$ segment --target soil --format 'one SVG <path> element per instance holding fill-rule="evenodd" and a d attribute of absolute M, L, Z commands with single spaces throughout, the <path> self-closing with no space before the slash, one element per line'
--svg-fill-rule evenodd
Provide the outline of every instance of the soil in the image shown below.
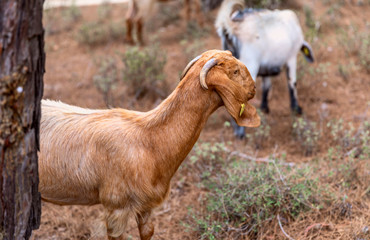
<path fill-rule="evenodd" d="M 346 123 L 350 121 L 358 125 L 370 116 L 369 106 L 370 102 L 370 81 L 369 72 L 359 63 L 358 52 L 347 52 L 346 47 L 351 48 L 350 42 L 344 42 L 340 39 L 352 40 L 356 45 L 356 36 L 365 33 L 369 41 L 369 22 L 370 4 L 366 1 L 339 1 L 344 3 L 339 9 L 331 10 L 335 4 L 325 4 L 325 1 L 309 0 L 291 0 L 284 7 L 292 8 L 298 15 L 304 32 L 310 31 L 305 23 L 306 17 L 304 9 L 308 7 L 312 10 L 313 17 L 320 25 L 318 37 L 308 39 L 314 51 L 316 61 L 312 64 L 305 63 L 302 55 L 298 55 L 298 98 L 304 112 L 303 118 L 316 122 L 342 118 Z M 46 71 L 44 79 L 44 99 L 59 100 L 69 104 L 90 108 L 107 108 L 102 95 L 94 86 L 93 77 L 98 71 L 98 62 L 101 57 L 111 56 L 119 62 L 120 58 L 119 54 L 132 47 L 123 42 L 123 35 L 117 40 L 111 40 L 106 43 L 91 47 L 78 41 L 76 37 L 80 28 L 84 23 L 98 20 L 100 7 L 96 6 L 78 7 L 83 15 L 70 26 L 64 26 L 63 19 L 52 22 L 57 30 L 45 36 L 46 64 Z M 292 124 L 293 118 L 289 105 L 289 96 L 285 74 L 273 78 L 272 87 L 269 97 L 270 111 L 266 118 L 271 128 L 269 137 L 264 143 L 262 148 L 257 150 L 246 140 L 235 139 L 231 128 L 224 128 L 224 122 L 230 120 L 224 108 L 217 110 L 210 118 L 198 141 L 209 142 L 232 141 L 235 149 L 249 154 L 264 157 L 275 151 L 286 154 L 286 161 L 299 163 L 311 161 L 327 152 L 329 144 L 324 138 L 320 139 L 319 148 L 313 156 L 306 156 L 292 135 Z M 193 33 L 189 33 L 187 25 L 183 18 L 183 12 L 170 21 L 163 20 L 161 8 L 178 11 L 179 5 L 173 3 L 161 4 L 158 10 L 149 19 L 144 32 L 146 45 L 151 45 L 154 40 L 160 43 L 160 48 L 167 52 L 167 62 L 165 66 L 165 83 L 162 88 L 169 94 L 176 86 L 179 80 L 179 74 L 191 58 L 208 49 L 219 49 L 221 44 L 213 25 L 217 10 L 207 13 L 205 25 L 199 31 L 203 36 L 195 38 Z M 181 168 L 173 179 L 170 197 L 154 213 L 155 233 L 153 239 L 198 239 L 196 233 L 185 226 L 189 219 L 188 208 L 200 209 L 199 201 L 206 193 L 193 182 L 183 182 L 189 172 Z M 94 227 L 102 212 L 102 206 L 60 206 L 43 202 L 41 225 L 39 229 L 33 232 L 32 239 L 94 239 Z M 115 106 L 143 111 L 151 109 L 163 99 L 158 96 L 145 96 L 133 102 L 134 95 L 121 82 L 114 91 Z M 123 25 L 127 4 L 114 4 L 108 18 L 104 19 L 104 23 L 112 21 Z M 65 8 L 49 9 L 44 16 L 44 25 L 48 31 L 50 15 L 59 15 Z M 135 221 L 131 219 L 128 234 L 134 239 L 139 239 Z M 260 78 L 257 83 L 258 94 L 251 102 L 257 107 L 261 101 Z M 198 41 L 203 43 L 192 57 L 186 51 Z M 346 67 L 345 75 L 339 71 L 339 66 Z M 309 226 L 303 224 L 297 228 L 305 229 Z M 337 222 L 337 227 L 341 226 L 345 222 Z M 341 30 L 343 38 L 338 37 Z"/>

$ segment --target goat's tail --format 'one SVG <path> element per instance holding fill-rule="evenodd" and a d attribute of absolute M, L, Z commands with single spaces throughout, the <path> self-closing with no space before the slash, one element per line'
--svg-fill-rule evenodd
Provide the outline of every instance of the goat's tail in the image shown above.
<path fill-rule="evenodd" d="M 304 55 L 306 60 L 311 63 L 314 62 L 313 52 L 311 46 L 305 41 L 304 41 L 301 47 L 301 50 Z"/>
<path fill-rule="evenodd" d="M 217 18 L 215 24 L 215 26 L 220 37 L 225 30 L 228 35 L 234 35 L 233 28 L 233 22 L 231 18 L 231 15 L 237 10 L 242 10 L 244 7 L 244 0 L 224 0 L 219 10 Z"/>

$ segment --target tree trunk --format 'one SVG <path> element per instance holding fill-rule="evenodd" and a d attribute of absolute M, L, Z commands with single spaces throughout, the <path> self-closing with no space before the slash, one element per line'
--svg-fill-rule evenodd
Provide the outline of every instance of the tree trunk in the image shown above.
<path fill-rule="evenodd" d="M 38 191 L 38 163 L 37 152 L 39 145 L 40 103 L 43 91 L 43 78 L 45 62 L 44 43 L 44 31 L 42 25 L 42 12 L 43 0 L 0 0 L 0 239 L 29 239 L 32 230 L 38 228 L 40 223 L 41 203 L 40 195 Z"/>

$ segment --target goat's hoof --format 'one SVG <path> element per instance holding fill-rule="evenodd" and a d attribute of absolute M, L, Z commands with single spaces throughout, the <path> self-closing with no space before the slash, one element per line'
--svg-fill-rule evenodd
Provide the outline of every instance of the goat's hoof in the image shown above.
<path fill-rule="evenodd" d="M 234 134 L 236 138 L 241 140 L 245 138 L 245 134 Z"/>
<path fill-rule="evenodd" d="M 239 139 L 244 139 L 245 137 L 245 131 L 244 127 L 236 126 L 234 130 L 234 136 Z"/>
<path fill-rule="evenodd" d="M 269 112 L 269 107 L 267 106 L 262 105 L 261 104 L 260 109 L 263 113 L 268 114 Z"/>
<path fill-rule="evenodd" d="M 292 108 L 293 113 L 297 115 L 302 115 L 303 111 L 301 107 L 299 106 L 295 106 L 297 107 Z"/>
<path fill-rule="evenodd" d="M 134 45 L 134 43 L 133 39 L 127 38 L 126 39 L 125 37 L 124 42 L 130 45 Z"/>

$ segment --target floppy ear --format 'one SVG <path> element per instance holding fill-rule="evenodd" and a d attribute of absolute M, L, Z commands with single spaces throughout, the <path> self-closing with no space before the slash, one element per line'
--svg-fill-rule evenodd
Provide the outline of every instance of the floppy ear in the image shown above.
<path fill-rule="evenodd" d="M 226 74 L 222 72 L 216 71 L 212 71 L 207 78 L 207 83 L 209 86 L 213 86 L 221 97 L 227 110 L 231 116 L 235 119 L 236 123 L 240 126 L 251 127 L 258 127 L 260 124 L 260 119 L 254 106 L 250 105 L 248 101 L 251 97 L 247 90 L 242 86 L 234 81 L 230 80 Z"/>

